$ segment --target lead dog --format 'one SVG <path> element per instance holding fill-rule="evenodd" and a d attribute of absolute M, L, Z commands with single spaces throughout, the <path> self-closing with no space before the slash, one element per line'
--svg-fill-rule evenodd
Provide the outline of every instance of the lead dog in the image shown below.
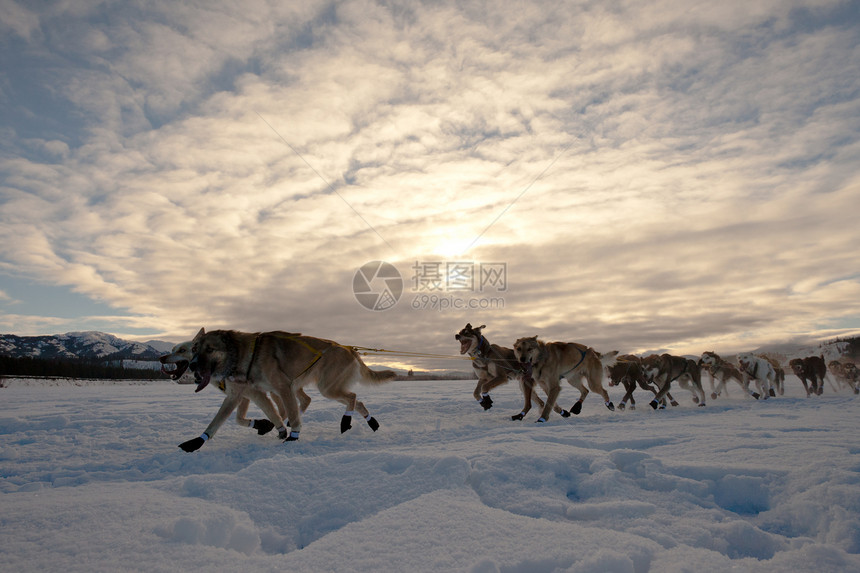
<path fill-rule="evenodd" d="M 657 409 L 662 399 L 668 395 L 672 382 L 677 381 L 680 386 L 693 394 L 693 401 L 701 407 L 705 407 L 705 395 L 701 382 L 701 371 L 695 360 L 666 353 L 660 355 L 652 354 L 642 360 L 647 379 L 658 387 L 658 392 L 650 403 L 653 409 Z"/>
<path fill-rule="evenodd" d="M 267 433 L 275 427 L 275 422 L 279 421 L 285 414 L 283 403 L 277 395 L 273 395 L 274 402 L 264 393 L 249 388 L 237 406 L 236 413 L 236 421 L 240 426 L 254 428 L 260 436 Z M 160 357 L 161 371 L 173 380 L 178 380 L 186 371 L 193 357 L 192 349 L 194 341 L 187 341 L 173 346 L 171 352 Z M 277 407 L 279 416 L 275 418 L 274 422 L 267 419 L 250 419 L 246 418 L 248 407 L 252 400 L 263 412 L 270 411 Z M 227 392 L 226 386 L 228 382 L 218 383 L 218 388 L 223 392 Z M 303 412 L 310 402 L 310 398 L 305 393 L 306 401 L 303 400 Z M 281 438 L 287 438 L 285 429 Z M 230 380 L 229 384 L 236 383 Z"/>
<path fill-rule="evenodd" d="M 511 379 L 517 379 L 525 398 L 526 393 L 525 384 L 534 382 L 526 376 L 512 349 L 489 343 L 481 332 L 485 325 L 475 328 L 468 322 L 463 329 L 455 335 L 455 339 L 460 343 L 460 355 L 467 354 L 472 358 L 473 370 L 479 380 L 473 393 L 474 397 L 485 410 L 491 409 L 493 402 L 489 395 L 490 391 Z M 542 410 L 545 404 L 536 393 L 531 393 L 531 400 L 526 400 L 522 410 L 519 414 L 512 416 L 512 420 L 522 420 L 531 408 L 531 402 L 535 401 Z M 570 417 L 569 413 L 563 410 L 559 406 L 555 406 L 554 410 L 564 417 Z"/>
<path fill-rule="evenodd" d="M 243 382 L 227 385 L 227 396 L 203 435 L 180 445 L 184 451 L 198 450 L 217 430 L 239 403 L 248 390 L 275 393 L 283 400 L 291 431 L 285 441 L 297 440 L 302 426 L 298 398 L 300 389 L 314 383 L 324 397 L 338 401 L 345 405 L 346 410 L 341 420 L 341 433 L 351 428 L 352 415 L 358 410 L 374 432 L 379 428 L 378 422 L 369 413 L 365 406 L 349 388 L 355 383 L 378 384 L 392 380 L 397 375 L 392 371 L 373 371 L 366 366 L 355 349 L 329 340 L 285 332 L 247 333 L 229 330 L 219 330 L 207 332 L 202 327 L 193 341 L 193 358 L 189 365 L 198 383 L 196 391 L 203 390 L 211 380 L 221 381 L 238 380 Z"/>
<path fill-rule="evenodd" d="M 587 346 L 577 343 L 551 342 L 546 344 L 535 336 L 518 339 L 514 345 L 515 356 L 522 364 L 526 373 L 541 386 L 548 396 L 538 422 L 545 422 L 555 405 L 561 390 L 560 380 L 564 378 L 573 386 L 580 390 L 581 396 L 569 411 L 574 414 L 579 414 L 584 400 L 590 389 L 603 397 L 607 408 L 614 411 L 614 407 L 602 382 L 604 368 L 615 364 L 618 351 L 613 351 L 604 355 Z M 534 385 L 525 384 L 527 405 L 530 399 L 529 395 Z M 582 378 L 586 379 L 588 388 L 582 383 Z"/>

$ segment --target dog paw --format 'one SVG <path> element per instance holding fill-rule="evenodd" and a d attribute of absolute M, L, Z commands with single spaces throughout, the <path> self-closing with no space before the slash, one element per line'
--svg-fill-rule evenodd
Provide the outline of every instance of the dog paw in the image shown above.
<path fill-rule="evenodd" d="M 571 414 L 570 412 L 566 410 L 562 410 L 561 413 L 561 415 L 563 418 L 567 418 L 571 416 Z"/>
<path fill-rule="evenodd" d="M 297 441 L 299 438 L 299 432 L 295 431 L 291 431 L 288 437 L 285 438 L 284 441 L 285 442 Z"/>
<path fill-rule="evenodd" d="M 486 395 L 481 399 L 480 404 L 483 408 L 485 411 L 490 409 L 492 407 L 493 403 L 493 402 L 489 395 Z"/>
<path fill-rule="evenodd" d="M 607 408 L 611 411 L 615 411 L 615 407 L 613 403 L 611 402 L 606 402 L 605 404 Z"/>
<path fill-rule="evenodd" d="M 652 409 L 656 410 L 660 404 L 659 403 L 656 399 L 650 402 Z"/>
<path fill-rule="evenodd" d="M 772 389 L 769 390 L 769 395 L 772 397 L 776 397 L 776 394 L 774 390 Z"/>
<path fill-rule="evenodd" d="M 536 423 L 542 423 L 546 422 L 546 419 L 542 417 L 541 417 L 534 422 Z"/>
<path fill-rule="evenodd" d="M 698 407 L 705 407 L 706 405 L 705 403 L 702 403 L 698 404 Z"/>
<path fill-rule="evenodd" d="M 380 426 L 378 422 L 373 416 L 366 420 L 371 429 L 375 432 L 379 429 Z"/>
<path fill-rule="evenodd" d="M 761 395 L 755 392 L 751 393 L 752 397 L 756 399 L 756 400 L 760 399 Z"/>
<path fill-rule="evenodd" d="M 525 415 L 522 411 L 521 413 L 511 416 L 511 419 L 514 421 L 521 421 L 524 419 L 524 415 Z"/>
<path fill-rule="evenodd" d="M 680 404 L 676 401 L 671 401 L 670 404 L 674 407 L 680 406 L 678 405 Z M 665 408 L 665 405 L 664 406 Z"/>
<path fill-rule="evenodd" d="M 624 402 L 620 402 L 622 403 L 619 403 L 618 408 L 620 411 L 624 411 L 626 407 L 625 403 Z M 632 406 L 631 409 L 633 409 Z"/>
<path fill-rule="evenodd" d="M 270 421 L 266 419 L 254 419 L 252 427 L 257 431 L 258 435 L 264 435 L 271 431 L 274 427 L 274 424 Z"/>
<path fill-rule="evenodd" d="M 352 417 L 344 415 L 341 420 L 340 429 L 342 434 L 347 431 L 352 427 Z"/>
<path fill-rule="evenodd" d="M 197 450 L 201 448 L 205 441 L 202 437 L 198 437 L 182 443 L 177 446 L 186 452 L 192 452 Z"/>
<path fill-rule="evenodd" d="M 575 415 L 579 415 L 581 413 L 582 407 L 582 401 L 578 401 L 571 407 L 570 412 Z"/>
<path fill-rule="evenodd" d="M 711 394 L 711 399 L 714 400 L 716 400 L 718 398 L 718 394 L 714 393 Z"/>

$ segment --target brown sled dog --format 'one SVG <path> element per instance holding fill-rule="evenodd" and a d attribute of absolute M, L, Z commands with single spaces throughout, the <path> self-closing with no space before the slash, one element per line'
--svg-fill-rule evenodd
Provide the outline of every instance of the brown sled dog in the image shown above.
<path fill-rule="evenodd" d="M 460 343 L 460 355 L 467 354 L 473 359 L 472 364 L 474 372 L 478 378 L 478 382 L 472 395 L 486 411 L 494 404 L 488 392 L 511 379 L 517 379 L 524 396 L 526 392 L 524 384 L 534 384 L 525 374 L 521 364 L 516 358 L 512 349 L 492 344 L 483 336 L 482 331 L 486 325 L 475 328 L 468 322 L 463 329 L 455 335 L 455 339 Z M 530 401 L 526 401 L 521 412 L 513 416 L 511 420 L 522 420 L 531 408 L 531 400 L 536 402 L 541 409 L 546 405 L 537 394 L 532 392 Z M 564 417 L 569 417 L 569 413 L 556 406 L 554 410 Z"/>
<path fill-rule="evenodd" d="M 271 431 L 280 420 L 286 415 L 283 403 L 278 395 L 269 396 L 263 392 L 249 388 L 245 390 L 245 394 L 238 404 L 236 411 L 236 422 L 241 426 L 256 429 L 259 435 L 263 435 Z M 192 349 L 194 341 L 187 341 L 174 346 L 170 352 L 160 357 L 161 371 L 173 380 L 178 380 L 186 371 L 193 357 Z M 259 419 L 250 419 L 246 417 L 249 405 L 252 400 L 264 413 L 272 411 L 276 405 L 279 416 L 275 417 L 274 421 L 265 418 Z M 299 397 L 303 412 L 310 403 L 310 398 L 302 391 Z M 218 382 L 218 387 L 222 392 L 227 393 L 227 384 L 234 384 L 235 380 Z M 280 439 L 287 437 L 284 429 Z"/>
<path fill-rule="evenodd" d="M 727 381 L 733 379 L 744 389 L 744 379 L 743 375 L 737 366 L 725 360 L 713 351 L 705 351 L 698 362 L 698 367 L 706 369 L 710 377 L 711 398 L 715 400 L 722 394 L 725 389 Z M 716 379 L 718 381 L 715 386 Z"/>
<path fill-rule="evenodd" d="M 202 390 L 213 380 L 243 380 L 244 383 L 227 385 L 228 393 L 218 412 L 203 435 L 180 445 L 184 451 L 198 450 L 217 430 L 239 403 L 247 389 L 276 393 L 283 401 L 291 430 L 285 441 L 297 440 L 301 429 L 301 419 L 298 401 L 299 389 L 314 383 L 323 396 L 340 402 L 347 407 L 341 422 L 341 432 L 350 429 L 353 412 L 358 410 L 375 432 L 380 425 L 349 388 L 356 382 L 376 384 L 391 380 L 396 376 L 393 371 L 373 371 L 366 366 L 355 349 L 332 341 L 286 332 L 247 333 L 228 330 L 219 330 L 207 332 L 202 328 L 193 341 L 193 358 L 189 366 L 198 383 L 196 391 Z M 267 417 L 277 413 L 266 412 Z"/>
<path fill-rule="evenodd" d="M 579 389 L 581 394 L 579 399 L 569 411 L 574 414 L 580 414 L 583 400 L 591 390 L 602 396 L 608 409 L 614 411 L 614 407 L 602 382 L 604 368 L 615 363 L 618 352 L 613 351 L 603 356 L 592 348 L 578 343 L 551 342 L 546 344 L 535 336 L 518 339 L 514 345 L 514 353 L 529 375 L 543 388 L 547 395 L 547 399 L 538 422 L 545 422 L 556 403 L 561 390 L 560 380 L 564 378 L 573 386 Z M 587 386 L 582 382 L 582 378 L 586 378 Z M 526 385 L 528 395 L 531 385 Z M 531 399 L 527 395 L 526 404 Z"/>

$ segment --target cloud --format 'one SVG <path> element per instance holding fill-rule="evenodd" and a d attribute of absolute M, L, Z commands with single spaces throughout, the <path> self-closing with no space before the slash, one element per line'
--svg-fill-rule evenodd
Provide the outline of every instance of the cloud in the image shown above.
<path fill-rule="evenodd" d="M 12 123 L 0 162 L 3 174 L 0 270 L 67 287 L 127 313 L 128 324 L 184 339 L 199 328 L 290 329 L 372 345 L 399 344 L 444 353 L 463 322 L 485 321 L 504 343 L 529 333 L 633 350 L 665 348 L 686 352 L 723 345 L 733 350 L 761 341 L 844 327 L 846 318 L 859 316 L 856 242 L 860 105 L 854 43 L 859 18 L 838 2 L 694 3 L 680 9 L 673 3 L 480 5 L 476 2 L 384 5 L 363 1 L 283 7 L 276 4 L 150 5 L 131 16 L 119 3 L 97 18 L 95 5 L 69 12 L 58 6 L 37 15 L 45 34 L 19 33 L 46 61 L 63 60 L 69 68 L 40 68 L 32 90 L 48 90 L 72 108 L 81 120 L 42 131 L 38 124 Z M 424 292 L 408 290 L 397 307 L 384 313 L 369 313 L 355 301 L 351 289 L 353 272 L 369 259 L 393 262 L 409 285 L 414 262 L 445 260 L 506 262 L 510 285 L 502 309 L 435 312 L 411 307 Z"/>

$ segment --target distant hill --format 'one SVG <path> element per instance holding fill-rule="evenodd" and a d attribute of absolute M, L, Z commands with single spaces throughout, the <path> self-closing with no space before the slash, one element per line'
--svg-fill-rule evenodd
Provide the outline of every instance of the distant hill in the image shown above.
<path fill-rule="evenodd" d="M 89 332 L 72 332 L 64 334 L 37 336 L 20 336 L 9 334 L 0 334 L 0 356 L 7 356 L 15 358 L 36 358 L 50 360 L 71 360 L 78 359 L 94 361 L 118 361 L 123 360 L 146 361 L 154 361 L 172 347 L 171 343 L 153 341 L 142 343 L 124 340 L 106 333 L 91 331 Z"/>
<path fill-rule="evenodd" d="M 833 360 L 860 362 L 860 337 L 845 338 L 808 345 L 799 345 L 795 344 L 773 345 L 764 346 L 755 350 L 755 354 L 764 354 L 776 359 L 783 364 L 787 364 L 791 359 L 812 356 L 822 356 L 828 363 Z"/>

